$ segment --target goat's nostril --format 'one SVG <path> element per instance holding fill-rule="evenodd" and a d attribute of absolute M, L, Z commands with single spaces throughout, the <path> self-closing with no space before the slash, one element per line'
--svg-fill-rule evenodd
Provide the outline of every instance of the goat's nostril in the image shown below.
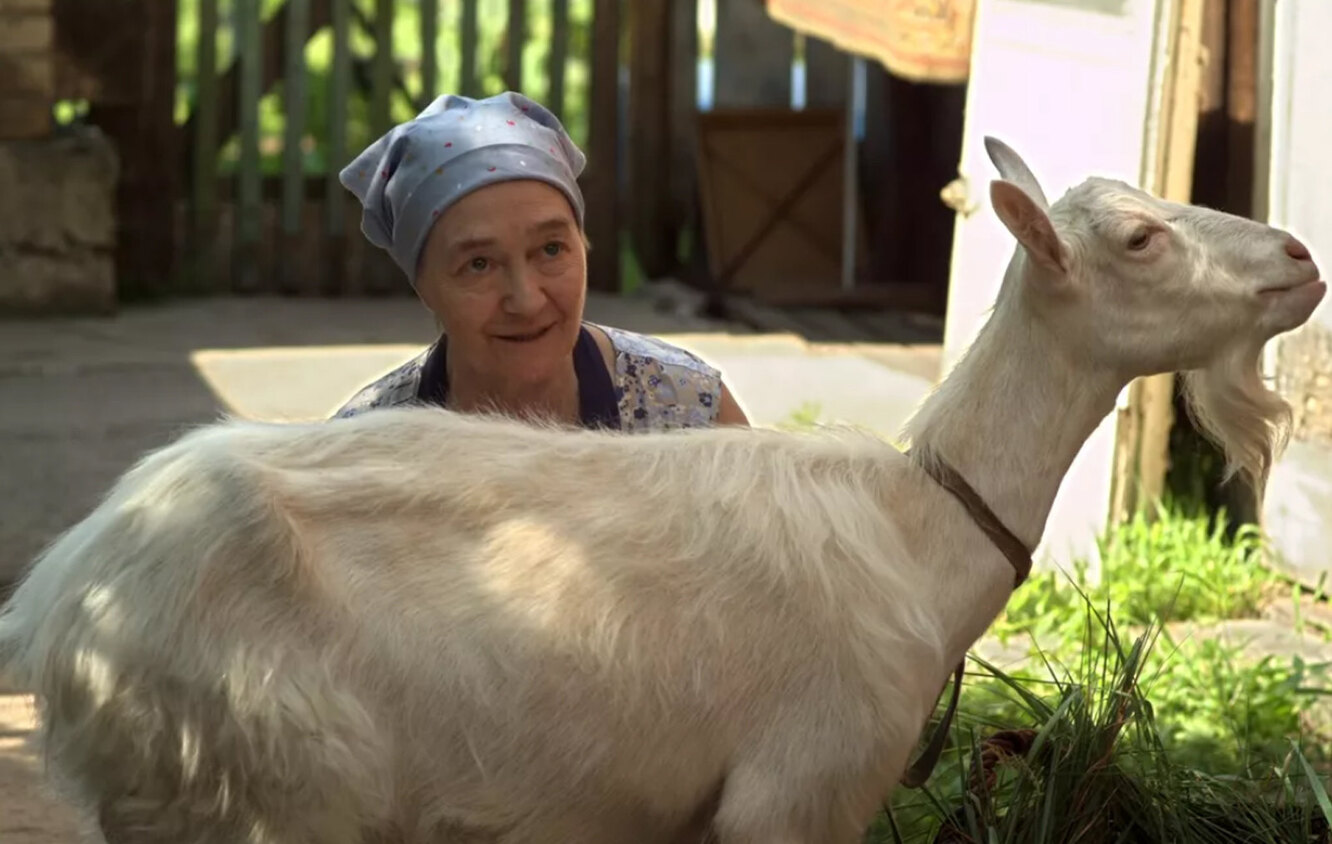
<path fill-rule="evenodd" d="M 1285 248 L 1286 253 L 1292 258 L 1298 261 L 1311 261 L 1312 257 L 1310 252 L 1304 244 L 1294 237 L 1289 237 L 1286 242 Z"/>

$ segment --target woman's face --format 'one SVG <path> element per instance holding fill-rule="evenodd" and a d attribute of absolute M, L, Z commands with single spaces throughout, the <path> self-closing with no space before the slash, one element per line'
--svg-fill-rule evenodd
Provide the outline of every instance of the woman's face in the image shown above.
<path fill-rule="evenodd" d="M 449 359 L 454 366 L 460 365 L 495 389 L 531 387 L 551 378 L 561 366 L 567 366 L 580 329 L 586 292 L 586 249 L 569 202 L 559 190 L 540 181 L 507 181 L 478 189 L 450 207 L 434 225 L 423 251 L 417 279 L 418 294 L 439 319 L 448 338 Z"/>

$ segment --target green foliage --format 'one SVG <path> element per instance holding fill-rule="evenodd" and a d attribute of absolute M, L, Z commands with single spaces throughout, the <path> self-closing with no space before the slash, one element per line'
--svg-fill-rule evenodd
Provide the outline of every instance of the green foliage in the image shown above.
<path fill-rule="evenodd" d="M 866 838 L 870 842 L 980 842 L 1108 844 L 1112 842 L 1271 842 L 1326 841 L 1332 814 L 1324 808 L 1325 789 L 1309 758 L 1320 753 L 1284 736 L 1262 749 L 1263 760 L 1237 773 L 1220 772 L 1188 757 L 1165 727 L 1172 700 L 1198 688 L 1162 696 L 1161 675 L 1153 679 L 1152 664 L 1162 629 L 1153 625 L 1125 647 L 1111 618 L 1086 603 L 1079 653 L 1070 667 L 1044 652 L 1048 678 L 1018 678 L 980 659 L 981 680 L 967 684 L 972 703 L 960 715 L 953 749 L 924 790 L 898 790 Z M 1204 675 L 1222 666 L 1219 714 L 1243 713 L 1249 729 L 1271 721 L 1296 733 L 1293 713 L 1297 681 L 1287 677 L 1269 685 L 1274 676 L 1262 669 L 1253 675 L 1223 659 L 1203 669 Z M 984 754 L 994 749 L 981 736 L 1015 728 L 1028 731 L 1020 736 L 1030 749 L 987 767 Z M 1205 740 L 1222 743 L 1235 736 L 1215 734 Z M 1246 702 L 1241 690 L 1259 692 Z M 976 697 L 992 702 L 976 707 Z M 1246 684 L 1254 675 L 1265 681 Z"/>
<path fill-rule="evenodd" d="M 822 406 L 819 402 L 805 401 L 789 414 L 787 418 L 775 426 L 780 430 L 795 431 L 810 431 L 816 429 L 819 424 L 819 418 L 822 412 Z"/>
<path fill-rule="evenodd" d="M 1097 549 L 1101 562 L 1100 580 L 1093 582 L 1087 562 L 1076 562 L 1073 572 L 1041 571 L 1016 592 L 990 632 L 1006 643 L 1018 634 L 1044 641 L 1053 636 L 1065 641 L 1080 634 L 1083 594 L 1095 605 L 1110 604 L 1123 624 L 1142 626 L 1156 622 L 1208 622 L 1255 616 L 1265 596 L 1275 588 L 1278 579 L 1260 563 L 1261 536 L 1252 525 L 1241 528 L 1232 541 L 1226 538 L 1223 517 L 1214 521 L 1161 507 L 1152 519 L 1142 513 L 1099 540 Z"/>
<path fill-rule="evenodd" d="M 1239 645 L 1200 635 L 1180 636 L 1181 627 L 1255 616 L 1278 583 L 1259 563 L 1260 536 L 1242 528 L 1230 542 L 1224 537 L 1224 522 L 1163 509 L 1155 519 L 1139 518 L 1115 531 L 1100 543 L 1101 579 L 1093 583 L 1086 563 L 1067 575 L 1042 572 L 1019 590 L 992 632 L 1011 646 L 1027 643 L 1021 666 L 1002 669 L 973 656 L 981 670 L 969 678 L 951 737 L 953 744 L 928 787 L 917 792 L 899 788 L 866 839 L 870 842 L 1088 842 L 1260 842 L 1331 841 L 1332 808 L 1316 767 L 1328 762 L 1327 741 L 1308 726 L 1311 707 L 1325 697 L 1326 667 L 1294 656 L 1254 658 Z M 1026 737 L 1031 749 L 994 767 L 993 781 L 970 780 L 998 738 Z M 1120 630 L 1136 636 L 1126 647 Z"/>
<path fill-rule="evenodd" d="M 317 175 L 346 162 L 328 162 L 332 37 L 327 26 L 310 39 L 306 47 L 306 95 L 303 149 L 305 172 Z M 588 126 L 592 0 L 571 0 L 563 119 L 574 141 L 585 146 Z M 391 100 L 391 118 L 397 123 L 415 116 L 423 96 L 420 5 L 412 0 L 396 0 L 391 48 L 396 72 L 403 78 L 409 97 L 395 91 Z M 503 71 L 506 57 L 507 0 L 480 0 L 478 5 L 477 74 L 482 96 L 504 91 Z M 198 0 L 178 0 L 176 121 L 183 124 L 195 108 L 197 95 Z M 549 96 L 548 68 L 553 22 L 547 4 L 530 4 L 527 19 L 527 37 L 523 52 L 524 93 L 541 101 Z M 435 46 L 438 71 L 437 93 L 459 92 L 461 82 L 459 21 L 461 13 L 461 0 L 440 0 L 439 38 Z M 285 120 L 281 80 L 260 100 L 260 130 L 263 173 L 280 173 Z M 353 155 L 375 139 L 369 119 L 369 101 L 354 85 L 348 104 L 347 137 L 348 153 Z M 216 73 L 223 73 L 235 61 L 234 0 L 220 0 Z M 350 41 L 354 61 L 369 61 L 376 51 L 373 38 L 353 21 Z M 224 139 L 219 158 L 219 174 L 234 172 L 239 147 L 234 139 Z M 265 21 L 275 14 L 284 0 L 261 0 L 261 16 Z M 356 0 L 357 7 L 367 19 L 374 14 L 374 0 Z"/>
<path fill-rule="evenodd" d="M 1308 665 L 1300 656 L 1246 658 L 1239 645 L 1206 638 L 1177 644 L 1167 638 L 1174 651 L 1155 661 L 1158 672 L 1146 686 L 1159 717 L 1158 726 L 1162 743 L 1178 759 L 1208 771 L 1244 773 L 1270 764 L 1283 753 L 1288 739 L 1302 732 L 1302 714 L 1318 692 L 1306 684 L 1325 681 L 1325 665 Z M 1322 762 L 1323 750 L 1316 751 Z"/>

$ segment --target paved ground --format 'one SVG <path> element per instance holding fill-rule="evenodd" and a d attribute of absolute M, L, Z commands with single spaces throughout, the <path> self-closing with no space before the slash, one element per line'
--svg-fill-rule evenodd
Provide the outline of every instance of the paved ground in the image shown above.
<path fill-rule="evenodd" d="M 69 844 L 97 840 L 86 834 L 79 820 L 67 806 L 49 792 L 41 775 L 41 760 L 30 745 L 30 735 L 33 727 L 31 700 L 26 696 L 0 695 L 0 841 L 4 844 Z"/>

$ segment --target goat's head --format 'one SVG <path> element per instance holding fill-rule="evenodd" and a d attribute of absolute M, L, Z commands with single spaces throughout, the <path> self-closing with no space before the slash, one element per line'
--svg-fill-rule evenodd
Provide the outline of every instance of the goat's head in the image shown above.
<path fill-rule="evenodd" d="M 1112 371 L 1124 378 L 1173 371 L 1184 371 L 1191 409 L 1202 428 L 1226 450 L 1230 473 L 1243 470 L 1261 489 L 1275 449 L 1282 445 L 1290 413 L 1286 403 L 1261 383 L 1259 360 L 1265 342 L 1308 321 L 1327 289 L 1308 250 L 1290 234 L 1252 220 L 1206 208 L 1161 200 L 1119 181 L 1090 177 L 1050 206 L 1032 172 L 1014 151 L 996 139 L 986 138 L 986 149 L 1002 178 L 991 184 L 992 207 L 1019 244 L 1001 296 L 1044 325 L 1064 349 L 1089 367 Z"/>

